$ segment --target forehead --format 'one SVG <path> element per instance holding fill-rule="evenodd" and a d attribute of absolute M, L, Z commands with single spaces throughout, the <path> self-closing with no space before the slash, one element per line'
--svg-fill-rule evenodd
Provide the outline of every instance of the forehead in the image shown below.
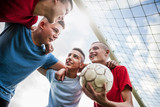
<path fill-rule="evenodd" d="M 62 24 L 61 26 L 59 23 L 51 23 L 53 24 L 48 23 L 50 24 L 52 28 L 56 28 L 61 31 L 63 30 Z"/>
<path fill-rule="evenodd" d="M 72 9 L 72 5 L 74 4 L 71 4 L 70 0 L 67 0 L 64 2 L 66 6 L 67 6 L 69 11 L 73 10 Z"/>
<path fill-rule="evenodd" d="M 72 6 L 69 0 L 67 0 L 61 3 L 65 4 L 64 5 L 65 10 L 66 8 L 66 14 L 67 14 L 72 10 Z"/>
<path fill-rule="evenodd" d="M 75 50 L 70 50 L 72 51 L 68 54 L 74 54 L 80 57 L 81 59 L 82 57 L 82 55 L 79 51 Z"/>
<path fill-rule="evenodd" d="M 96 47 L 102 47 L 102 44 L 100 43 L 95 43 L 91 45 L 91 48 Z"/>

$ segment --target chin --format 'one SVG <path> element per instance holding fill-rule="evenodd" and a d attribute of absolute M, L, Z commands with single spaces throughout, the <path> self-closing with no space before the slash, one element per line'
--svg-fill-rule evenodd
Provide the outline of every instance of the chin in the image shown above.
<path fill-rule="evenodd" d="M 91 60 L 92 63 L 97 63 L 99 61 L 95 60 Z"/>

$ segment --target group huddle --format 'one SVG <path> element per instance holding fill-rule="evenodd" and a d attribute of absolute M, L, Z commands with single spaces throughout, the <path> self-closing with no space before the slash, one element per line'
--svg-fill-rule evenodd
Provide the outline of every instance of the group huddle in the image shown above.
<path fill-rule="evenodd" d="M 72 10 L 73 6 L 72 0 L 24 0 L 26 1 L 18 0 L 0 0 L 0 22 L 5 22 L 5 27 L 3 31 L 0 35 L 0 107 L 8 107 L 11 99 L 14 95 L 17 85 L 33 72 L 37 69 L 42 75 L 46 76 L 50 83 L 50 90 L 48 103 L 47 107 L 77 107 L 80 100 L 83 92 L 90 98 L 94 101 L 94 107 L 100 107 L 121 106 L 132 107 L 133 105 L 131 93 L 132 91 L 132 87 L 127 70 L 124 66 L 120 66 L 114 61 L 107 61 L 109 57 L 109 50 L 107 46 L 103 43 L 99 42 L 95 42 L 90 46 L 89 53 L 89 58 L 92 63 L 99 63 L 108 67 L 113 75 L 113 83 L 112 87 L 110 91 L 106 93 L 107 88 L 105 83 L 102 88 L 102 89 L 99 93 L 95 90 L 90 82 L 81 86 L 79 81 L 81 77 L 77 73 L 81 72 L 87 64 L 84 64 L 85 59 L 85 55 L 81 49 L 76 47 L 71 50 L 68 55 L 64 64 L 59 60 L 51 53 L 53 50 L 52 42 L 57 39 L 59 35 L 65 27 L 64 17 Z M 38 16 L 45 16 L 39 23 L 36 27 L 31 26 L 37 22 Z"/>

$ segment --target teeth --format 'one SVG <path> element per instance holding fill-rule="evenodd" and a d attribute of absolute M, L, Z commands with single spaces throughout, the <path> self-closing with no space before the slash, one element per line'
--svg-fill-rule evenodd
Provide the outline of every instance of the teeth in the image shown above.
<path fill-rule="evenodd" d="M 89 57 L 93 58 L 95 55 L 93 54 Z"/>

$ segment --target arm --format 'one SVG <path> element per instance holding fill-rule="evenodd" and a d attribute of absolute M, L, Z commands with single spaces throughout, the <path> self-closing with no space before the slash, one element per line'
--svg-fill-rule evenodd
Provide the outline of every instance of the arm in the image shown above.
<path fill-rule="evenodd" d="M 66 68 L 64 64 L 60 61 L 57 62 L 57 63 L 49 67 L 50 68 L 58 71 L 59 70 L 63 68 Z"/>
<path fill-rule="evenodd" d="M 54 51 L 53 45 L 51 43 L 49 44 L 45 44 L 46 49 L 45 52 L 47 54 L 48 54 Z"/>
<path fill-rule="evenodd" d="M 132 97 L 131 95 L 131 91 L 129 87 L 130 86 L 126 86 L 122 92 L 121 93 L 122 97 L 124 102 L 119 102 L 109 101 L 106 96 L 106 90 L 105 86 L 106 88 L 105 84 L 104 84 L 102 92 L 98 93 L 94 90 L 90 83 L 87 85 L 89 85 L 90 91 L 88 91 L 83 85 L 83 90 L 85 94 L 93 100 L 100 104 L 101 105 L 103 105 L 105 107 L 133 107 Z"/>
<path fill-rule="evenodd" d="M 66 68 L 64 64 L 60 61 L 57 62 L 57 63 L 49 67 L 50 68 L 51 68 L 58 71 L 57 73 L 56 71 L 55 77 L 56 75 L 56 79 L 60 81 L 61 79 L 63 81 L 65 76 Z"/>
<path fill-rule="evenodd" d="M 47 69 L 44 69 L 41 67 L 37 69 L 38 72 L 45 76 L 46 76 Z"/>
<path fill-rule="evenodd" d="M 62 80 L 63 81 L 64 80 L 65 72 L 66 70 L 63 68 L 61 69 L 56 72 L 55 73 L 55 78 L 58 80 Z M 46 74 L 48 69 L 45 69 L 41 67 L 37 69 L 38 72 L 45 76 L 46 76 Z"/>

